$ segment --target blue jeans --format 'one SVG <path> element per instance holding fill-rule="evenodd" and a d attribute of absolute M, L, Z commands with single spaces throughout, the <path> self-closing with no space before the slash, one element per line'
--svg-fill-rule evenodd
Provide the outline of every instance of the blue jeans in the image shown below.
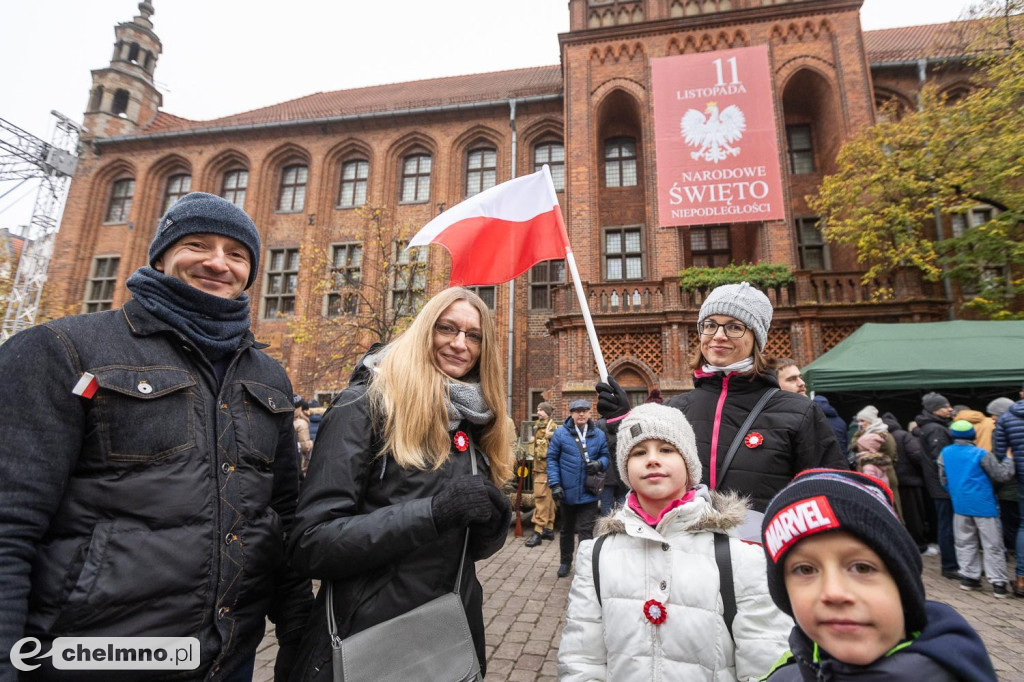
<path fill-rule="evenodd" d="M 600 506 L 600 517 L 609 516 L 615 507 L 624 503 L 626 492 L 619 493 L 619 486 L 615 485 L 606 485 L 601 491 L 599 498 Z"/>
<path fill-rule="evenodd" d="M 1018 499 L 1020 514 L 1022 522 L 1017 531 L 1016 538 L 1016 547 L 1015 551 L 1016 567 L 1016 578 L 1024 577 L 1024 494 L 1019 494 Z"/>
<path fill-rule="evenodd" d="M 958 567 L 953 530 L 953 519 L 954 513 L 951 499 L 934 499 L 937 515 L 937 538 L 940 550 L 942 571 L 957 571 Z"/>

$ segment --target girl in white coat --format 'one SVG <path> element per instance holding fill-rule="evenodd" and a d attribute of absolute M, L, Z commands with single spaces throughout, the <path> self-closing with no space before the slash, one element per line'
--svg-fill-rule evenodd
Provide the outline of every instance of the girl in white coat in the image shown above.
<path fill-rule="evenodd" d="M 785 650 L 793 621 L 774 606 L 768 591 L 765 560 L 761 547 L 738 539 L 735 533 L 747 514 L 747 501 L 732 494 L 718 494 L 700 483 L 701 469 L 692 428 L 679 410 L 651 403 L 633 409 L 619 425 L 616 457 L 621 478 L 631 486 L 625 506 L 599 524 L 596 539 L 581 543 L 558 655 L 559 678 L 563 681 L 707 680 L 716 682 L 756 679 L 766 673 Z M 734 600 L 723 599 L 714 538 L 716 533 L 727 537 L 728 556 Z M 600 543 L 598 572 L 593 565 L 595 542 Z M 730 634 L 726 605 L 735 602 Z M 599 575 L 599 596 L 594 574 Z"/>

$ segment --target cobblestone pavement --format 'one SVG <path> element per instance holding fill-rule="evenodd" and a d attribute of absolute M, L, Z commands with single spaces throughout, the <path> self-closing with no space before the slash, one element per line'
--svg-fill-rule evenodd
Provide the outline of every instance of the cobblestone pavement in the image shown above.
<path fill-rule="evenodd" d="M 483 611 L 487 639 L 488 681 L 536 682 L 552 682 L 557 679 L 557 652 L 572 575 L 562 579 L 557 579 L 558 553 L 557 539 L 533 549 L 524 547 L 524 538 L 515 538 L 510 531 L 507 544 L 498 554 L 478 564 L 477 571 L 485 596 Z M 938 557 L 924 557 L 924 581 L 928 598 L 952 605 L 979 631 L 989 651 L 1000 680 L 1024 682 L 1024 599 L 997 599 L 992 596 L 991 587 L 986 583 L 981 593 L 960 591 L 958 581 L 941 578 Z M 273 681 L 273 663 L 277 652 L 272 627 L 268 623 L 268 633 L 258 651 L 254 682 Z M 1014 563 L 1010 560 L 1008 567 L 1012 577 Z"/>

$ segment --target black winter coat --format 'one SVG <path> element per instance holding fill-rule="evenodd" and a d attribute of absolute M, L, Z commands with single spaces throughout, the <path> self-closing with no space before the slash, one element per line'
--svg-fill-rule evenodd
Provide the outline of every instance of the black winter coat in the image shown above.
<path fill-rule="evenodd" d="M 275 622 L 280 640 L 299 637 L 313 603 L 310 581 L 286 570 L 284 542 L 296 504 L 297 480 L 291 385 L 283 369 L 247 334 L 219 386 L 210 362 L 178 332 L 153 316 L 133 300 L 121 309 L 60 319 L 22 331 L 0 347 L 0 374 L 6 383 L 0 415 L 0 626 L 0 680 L 14 679 L 6 656 L 13 641 L 24 635 L 40 638 L 47 653 L 51 639 L 62 636 L 198 637 L 201 664 L 196 671 L 100 671 L 97 679 L 219 679 L 252 657 L 263 636 L 267 615 Z M 95 375 L 100 387 L 90 400 L 71 394 L 84 371 Z M 69 674 L 43 668 L 35 673 L 58 679 Z"/>
<path fill-rule="evenodd" d="M 373 422 L 366 391 L 371 371 L 364 362 L 358 367 L 348 388 L 338 396 L 322 421 L 300 497 L 290 549 L 293 568 L 315 579 L 334 581 L 334 609 L 341 638 L 402 614 L 454 589 L 466 530 L 454 529 L 439 534 L 432 518 L 431 498 L 456 477 L 472 474 L 469 453 L 451 449 L 451 457 L 439 470 L 401 469 L 389 455 L 377 456 L 383 424 Z M 495 554 L 505 543 L 511 518 L 510 508 L 503 519 L 489 528 L 471 527 L 469 550 L 464 567 L 460 592 L 482 669 L 485 665 L 482 589 L 476 577 L 474 562 Z M 331 648 L 326 626 L 325 589 L 320 590 L 309 620 L 292 680 L 332 680 Z M 480 475 L 489 476 L 488 457 L 477 448 L 477 467 Z M 458 428 L 477 438 L 475 427 L 464 421 Z"/>
<path fill-rule="evenodd" d="M 897 446 L 898 457 L 895 462 L 894 466 L 900 488 L 919 487 L 924 487 L 924 454 L 919 440 L 901 427 L 893 414 L 886 412 L 881 417 L 882 421 L 886 424 Z"/>
<path fill-rule="evenodd" d="M 917 426 L 913 432 L 914 436 L 918 438 L 924 455 L 922 459 L 924 483 L 928 493 L 932 499 L 950 499 L 949 493 L 940 482 L 937 462 L 943 448 L 953 442 L 949 433 L 950 419 L 938 416 L 930 412 L 924 411 L 916 417 Z"/>
<path fill-rule="evenodd" d="M 694 428 L 698 451 L 703 470 L 702 482 L 713 488 L 735 491 L 750 496 L 753 509 L 763 512 L 771 498 L 802 470 L 821 467 L 847 469 L 846 459 L 840 450 L 833 431 L 819 407 L 805 396 L 780 390 L 772 397 L 744 436 L 753 436 L 747 444 L 741 444 L 723 481 L 718 479 L 712 486 L 711 456 L 716 456 L 716 474 L 739 428 L 765 391 L 778 385 L 774 375 L 730 374 L 715 373 L 711 375 L 696 375 L 695 390 L 675 397 L 666 404 L 681 410 Z M 718 402 L 724 392 L 726 397 L 721 407 Z"/>

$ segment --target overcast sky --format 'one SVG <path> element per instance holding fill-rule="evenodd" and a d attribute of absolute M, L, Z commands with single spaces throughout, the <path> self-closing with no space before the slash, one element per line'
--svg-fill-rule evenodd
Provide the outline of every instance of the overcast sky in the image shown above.
<path fill-rule="evenodd" d="M 567 0 L 395 0 L 373 3 L 344 0 L 290 0 L 286 3 L 263 0 L 154 0 L 154 29 L 164 45 L 154 76 L 164 96 L 163 110 L 190 119 L 202 120 L 237 113 L 318 92 L 395 82 L 559 63 L 557 34 L 568 30 Z M 91 85 L 91 69 L 107 67 L 113 50 L 113 26 L 138 14 L 137 3 L 130 0 L 11 0 L 0 11 L 0 117 L 47 141 L 53 133 L 53 108 L 80 122 Z M 866 30 L 947 21 L 959 17 L 968 0 L 864 0 L 861 23 Z M 13 227 L 29 222 L 35 195 L 35 186 L 27 183 L 0 198 L 0 227 Z M 0 182 L 0 196 L 12 190 L 13 184 Z"/>

